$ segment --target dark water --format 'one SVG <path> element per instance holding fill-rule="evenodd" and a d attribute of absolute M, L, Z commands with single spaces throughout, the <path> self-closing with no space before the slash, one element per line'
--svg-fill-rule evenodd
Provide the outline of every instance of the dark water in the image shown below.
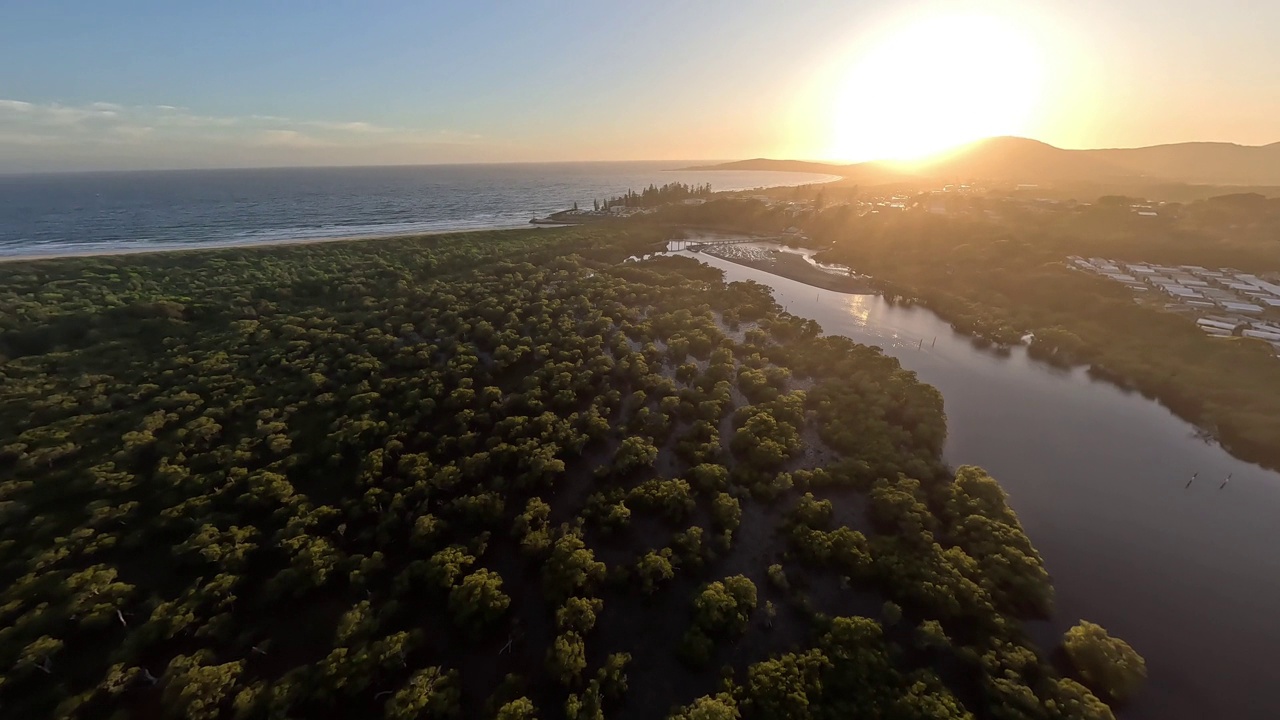
<path fill-rule="evenodd" d="M 880 297 L 828 292 L 706 255 L 694 256 L 725 271 L 729 280 L 751 279 L 773 286 L 777 300 L 794 314 L 818 321 L 826 331 L 882 348 L 943 393 L 950 432 L 945 455 L 951 464 L 977 464 L 989 470 L 1010 493 L 1010 501 L 1053 576 L 1058 599 L 1051 628 L 1037 622 L 1031 631 L 1041 642 L 1052 641 L 1081 618 L 1097 622 L 1131 643 L 1146 659 L 1150 678 L 1146 689 L 1120 717 L 1148 720 L 1273 720 L 1280 717 L 1280 666 L 1275 657 L 1280 644 L 1280 475 L 1236 459 L 1195 437 L 1194 428 L 1156 403 L 1075 371 L 1061 371 L 1028 358 L 1020 347 L 1007 358 L 977 349 L 928 309 L 892 306 Z M 1197 471 L 1201 474 L 1188 490 L 1184 484 Z M 1229 472 L 1234 476 L 1224 489 L 1218 487 Z"/>
<path fill-rule="evenodd" d="M 736 190 L 827 181 L 829 176 L 780 172 L 672 171 L 679 163 L 628 162 L 624 163 L 580 163 L 183 171 L 0 176 L 0 256 L 63 254 L 252 243 L 267 241 L 527 226 L 528 219 L 573 206 L 574 201 L 589 209 L 593 201 L 664 183 L 711 184 L 714 190 Z"/>

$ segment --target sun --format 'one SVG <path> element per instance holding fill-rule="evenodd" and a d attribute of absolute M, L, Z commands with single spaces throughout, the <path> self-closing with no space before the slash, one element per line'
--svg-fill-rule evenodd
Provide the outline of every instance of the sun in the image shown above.
<path fill-rule="evenodd" d="M 1009 18 L 991 15 L 933 14 L 896 27 L 857 53 L 842 84 L 834 88 L 828 155 L 832 158 L 855 161 L 878 159 L 910 160 L 924 157 L 983 137 L 1024 134 L 1039 102 L 1044 80 L 1043 59 L 1032 34 Z"/>

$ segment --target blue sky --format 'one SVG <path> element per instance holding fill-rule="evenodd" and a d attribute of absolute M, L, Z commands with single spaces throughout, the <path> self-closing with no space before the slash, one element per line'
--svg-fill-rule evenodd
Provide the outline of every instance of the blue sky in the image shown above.
<path fill-rule="evenodd" d="M 893 17 L 973 7 L 1018 14 L 1062 46 L 1056 63 L 1076 74 L 1058 81 L 1038 122 L 1026 133 L 1066 146 L 1127 145 L 1198 139 L 1260 143 L 1280 140 L 1280 53 L 1273 36 L 1280 24 L 1280 3 L 1124 0 L 893 3 L 852 1 L 628 3 L 544 2 L 133 2 L 0 0 L 0 171 L 99 168 L 616 159 L 700 159 L 767 155 L 820 156 L 831 94 L 850 91 L 834 79 Z M 867 99 L 868 113 L 892 104 L 888 99 Z M 946 82 L 955 63 L 924 82 Z"/>

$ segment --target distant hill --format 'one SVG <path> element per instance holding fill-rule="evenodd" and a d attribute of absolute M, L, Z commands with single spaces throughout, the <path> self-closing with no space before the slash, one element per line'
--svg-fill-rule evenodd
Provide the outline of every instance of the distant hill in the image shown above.
<path fill-rule="evenodd" d="M 696 171 L 717 170 L 740 170 L 811 173 L 816 174 L 837 175 L 849 182 L 877 185 L 918 179 L 917 175 L 888 163 L 870 162 L 844 165 L 810 161 L 757 158 L 719 164 L 689 167 L 683 169 Z"/>
<path fill-rule="evenodd" d="M 761 171 L 796 172 L 843 175 L 847 166 L 836 165 L 820 162 L 756 158 L 711 165 L 695 166 L 683 169 L 693 171 L 716 170 L 738 170 Z"/>
<path fill-rule="evenodd" d="M 1068 150 L 1027 138 L 994 137 L 966 145 L 929 161 L 917 163 L 868 162 L 844 165 L 805 161 L 756 159 L 696 168 L 705 169 L 765 170 L 836 174 L 849 181 L 869 185 L 924 179 L 952 182 L 978 180 L 1049 185 L 1080 183 L 1177 183 L 1223 185 L 1280 185 L 1280 143 L 1263 146 L 1245 146 L 1227 143 L 1186 143 L 1124 149 Z"/>
<path fill-rule="evenodd" d="M 1085 181 L 1112 180 L 1135 175 L 1133 171 L 1113 163 L 1104 158 L 1069 150 L 1064 150 L 1039 141 L 1013 137 L 997 137 L 978 141 L 946 154 L 936 161 L 915 165 L 915 174 L 957 182 L 979 179 L 995 180 L 1021 183 L 1054 184 Z"/>
<path fill-rule="evenodd" d="M 1228 185 L 1280 185 L 1280 142 L 1264 146 L 1246 146 L 1229 143 L 1194 142 L 1127 149 L 1112 149 L 1079 151 L 1149 177 L 1182 180 L 1186 182 Z"/>

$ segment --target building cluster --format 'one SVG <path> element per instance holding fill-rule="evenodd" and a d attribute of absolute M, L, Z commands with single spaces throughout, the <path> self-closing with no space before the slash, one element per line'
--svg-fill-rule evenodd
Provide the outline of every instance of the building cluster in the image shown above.
<path fill-rule="evenodd" d="M 879 196 L 871 198 L 865 201 L 859 201 L 858 205 L 866 212 L 873 213 L 879 213 L 883 211 L 892 212 L 899 212 L 904 211 L 910 207 L 912 203 L 912 199 L 909 195 L 897 194 L 889 196 Z"/>
<path fill-rule="evenodd" d="M 1280 282 L 1228 268 L 1210 269 L 1198 266 L 1164 266 L 1155 264 L 1122 262 L 1099 258 L 1073 257 L 1068 258 L 1076 268 L 1097 274 L 1125 285 L 1140 296 L 1163 300 L 1169 309 L 1185 312 L 1195 317 L 1198 326 L 1209 335 L 1250 337 L 1268 342 L 1280 354 Z"/>
<path fill-rule="evenodd" d="M 577 220 L 624 217 L 629 217 L 639 215 L 652 214 L 658 211 L 658 207 L 641 207 L 618 204 L 616 205 L 598 207 L 594 209 L 580 209 L 576 207 L 570 210 L 561 211 L 552 215 L 553 218 L 571 221 Z"/>

